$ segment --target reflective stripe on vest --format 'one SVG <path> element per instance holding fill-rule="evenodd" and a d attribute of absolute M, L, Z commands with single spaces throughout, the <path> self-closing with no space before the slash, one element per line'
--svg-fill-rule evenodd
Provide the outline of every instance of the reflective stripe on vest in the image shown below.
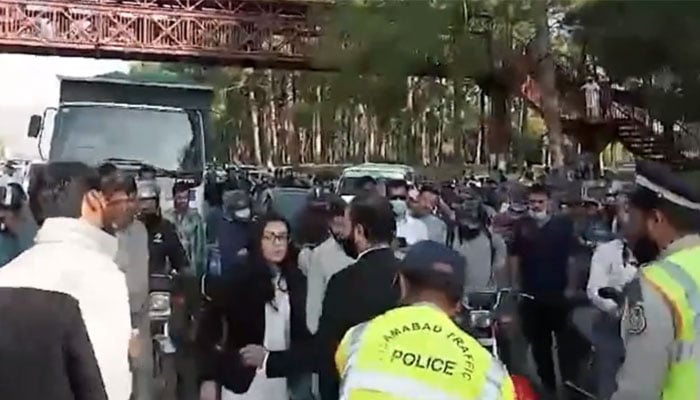
<path fill-rule="evenodd" d="M 693 319 L 694 334 L 700 333 L 700 290 L 697 284 L 691 275 L 690 275 L 679 265 L 666 259 L 659 262 L 662 268 L 683 288 L 688 305 L 692 310 L 694 314 Z"/>
<path fill-rule="evenodd" d="M 695 247 L 672 254 L 664 260 L 660 260 L 642 270 L 644 276 L 670 304 L 676 325 L 675 340 L 670 351 L 671 362 L 662 395 L 663 400 L 684 400 L 697 397 L 699 388 L 697 378 L 698 374 L 696 356 L 698 338 L 700 338 L 700 274 L 697 269 L 698 259 L 700 255 L 700 247 Z"/>
<path fill-rule="evenodd" d="M 341 385 L 341 395 L 340 400 L 348 400 L 352 390 L 370 390 L 377 391 L 401 398 L 412 398 L 426 400 L 462 400 L 461 397 L 437 389 L 411 379 L 380 372 L 364 372 L 356 371 L 351 374 L 344 376 Z M 508 376 L 504 367 L 498 362 L 492 362 L 486 377 L 482 391 L 478 398 L 473 400 L 501 400 L 501 390 Z M 349 371 L 346 365 L 345 372 Z"/>
<path fill-rule="evenodd" d="M 370 321 L 359 324 L 351 329 L 347 345 L 347 360 L 341 375 L 340 392 L 340 400 L 350 400 L 350 395 L 353 390 L 362 390 L 377 391 L 400 398 L 412 398 L 424 400 L 463 400 L 463 398 L 452 393 L 441 390 L 416 380 L 379 371 L 356 371 L 357 358 L 366 332 L 370 325 Z M 488 371 L 479 396 L 475 400 L 501 400 L 501 391 L 509 376 L 504 366 L 498 360 L 491 360 L 490 367 Z"/>
<path fill-rule="evenodd" d="M 349 400 L 351 391 L 354 390 L 365 390 L 376 391 L 405 399 L 438 400 L 463 400 L 462 398 L 429 386 L 411 379 L 401 377 L 379 372 L 367 372 L 355 371 L 344 380 L 340 400 Z M 498 400 L 498 397 L 492 397 L 487 400 Z"/>
<path fill-rule="evenodd" d="M 492 361 L 489 371 L 487 373 L 486 380 L 479 399 L 482 400 L 497 400 L 501 398 L 501 390 L 508 376 L 507 372 L 501 363 L 497 361 Z"/>

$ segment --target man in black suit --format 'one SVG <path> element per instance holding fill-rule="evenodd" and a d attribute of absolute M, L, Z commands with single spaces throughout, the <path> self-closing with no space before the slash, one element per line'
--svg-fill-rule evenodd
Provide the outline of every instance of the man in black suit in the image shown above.
<path fill-rule="evenodd" d="M 325 296 L 317 335 L 320 346 L 319 375 L 319 388 L 322 400 L 337 400 L 339 396 L 339 380 L 334 361 L 334 354 L 343 336 L 348 329 L 355 325 L 373 318 L 396 306 L 400 295 L 400 290 L 397 279 L 398 263 L 390 246 L 395 236 L 396 225 L 392 208 L 388 200 L 374 193 L 366 192 L 355 197 L 346 211 L 347 232 L 341 244 L 350 257 L 358 259 L 355 263 L 337 273 L 330 279 Z"/>
<path fill-rule="evenodd" d="M 18 400 L 52 399 L 57 400 L 108 400 L 101 375 L 77 300 L 67 294 L 30 288 L 0 288 L 0 345 L 0 398 Z"/>

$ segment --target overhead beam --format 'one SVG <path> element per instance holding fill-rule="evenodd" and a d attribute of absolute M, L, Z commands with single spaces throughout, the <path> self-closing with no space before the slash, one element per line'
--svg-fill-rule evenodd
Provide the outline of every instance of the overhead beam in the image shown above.
<path fill-rule="evenodd" d="M 136 0 L 130 1 L 98 0 L 57 1 L 47 0 L 0 0 L 0 52 L 100 58 L 115 58 L 148 61 L 190 61 L 204 64 L 235 65 L 265 68 L 306 69 L 320 69 L 311 62 L 320 34 L 320 28 L 311 23 L 307 15 L 311 4 L 300 1 L 287 1 L 159 0 Z"/>

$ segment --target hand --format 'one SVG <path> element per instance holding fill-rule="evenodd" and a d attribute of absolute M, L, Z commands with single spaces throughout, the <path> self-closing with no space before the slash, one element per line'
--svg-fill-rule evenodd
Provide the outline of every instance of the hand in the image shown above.
<path fill-rule="evenodd" d="M 568 288 L 564 290 L 564 295 L 566 299 L 572 299 L 576 294 L 576 290 L 571 288 Z"/>
<path fill-rule="evenodd" d="M 262 346 L 258 345 L 248 345 L 243 348 L 239 352 L 241 356 L 244 365 L 257 368 L 261 368 L 265 359 L 266 355 L 268 354 L 268 350 Z"/>
<path fill-rule="evenodd" d="M 132 359 L 138 358 L 142 351 L 141 347 L 141 343 L 139 335 L 140 335 L 138 330 L 133 330 L 131 337 L 129 341 L 128 349 L 129 355 Z"/>
<path fill-rule="evenodd" d="M 217 384 L 213 381 L 206 381 L 201 384 L 200 391 L 199 400 L 217 400 Z"/>

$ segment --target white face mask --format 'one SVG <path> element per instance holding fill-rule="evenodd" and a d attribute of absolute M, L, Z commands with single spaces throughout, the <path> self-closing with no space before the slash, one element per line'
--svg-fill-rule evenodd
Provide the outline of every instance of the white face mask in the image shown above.
<path fill-rule="evenodd" d="M 394 200 L 391 200 L 390 203 L 391 203 L 394 214 L 399 218 L 403 218 L 406 216 L 407 212 L 407 205 L 406 201 L 398 199 Z"/>
<path fill-rule="evenodd" d="M 245 209 L 238 210 L 234 212 L 234 216 L 237 218 L 242 219 L 246 219 L 250 218 L 251 214 L 251 210 L 249 208 L 245 208 Z"/>
<path fill-rule="evenodd" d="M 533 219 L 540 221 L 544 220 L 547 216 L 547 211 L 535 211 L 531 210 L 530 209 L 529 214 Z"/>

